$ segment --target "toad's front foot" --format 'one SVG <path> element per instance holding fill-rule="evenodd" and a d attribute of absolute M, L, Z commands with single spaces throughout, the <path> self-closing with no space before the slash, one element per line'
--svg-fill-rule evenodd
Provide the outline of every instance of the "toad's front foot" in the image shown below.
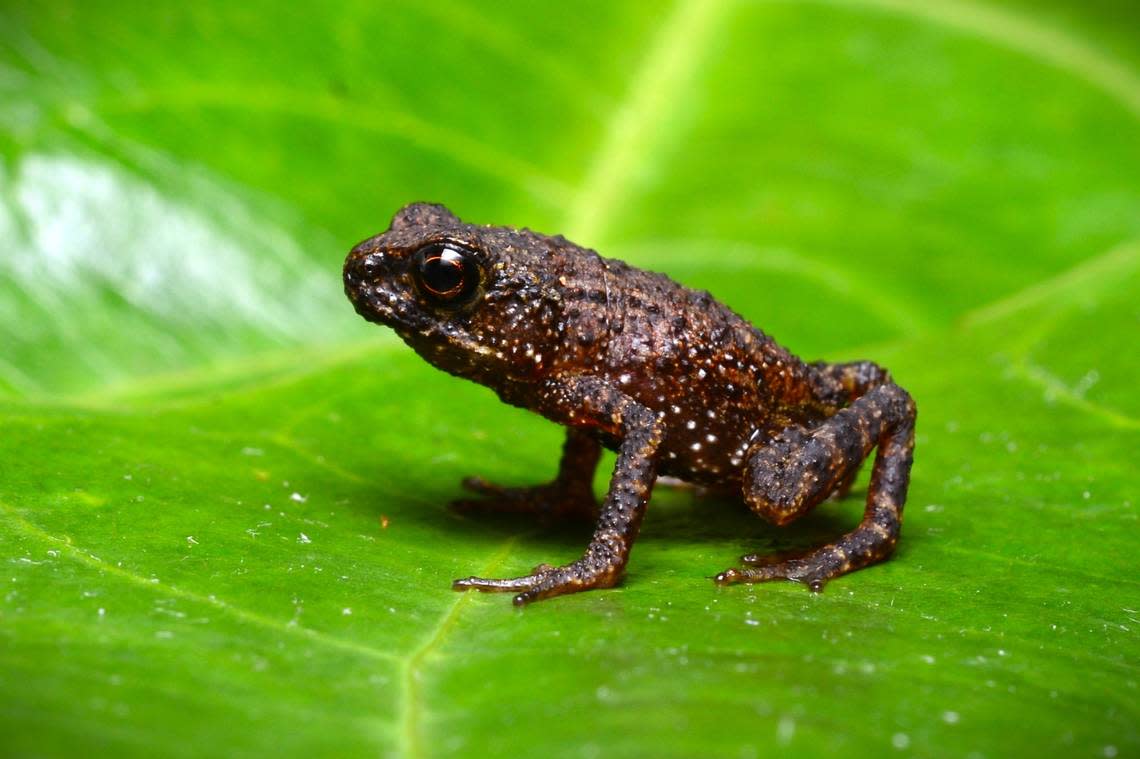
<path fill-rule="evenodd" d="M 476 590 L 483 592 L 519 592 L 513 599 L 514 606 L 522 606 L 535 601 L 560 595 L 593 589 L 613 587 L 620 577 L 620 568 L 580 560 L 561 567 L 553 567 L 543 564 L 535 568 L 532 574 L 521 577 L 502 579 L 471 577 L 454 580 L 452 586 L 455 591 Z"/>

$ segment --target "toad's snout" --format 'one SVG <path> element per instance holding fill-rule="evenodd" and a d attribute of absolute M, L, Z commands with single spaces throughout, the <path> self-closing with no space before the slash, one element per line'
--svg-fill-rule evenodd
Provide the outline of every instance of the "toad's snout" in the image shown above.
<path fill-rule="evenodd" d="M 344 281 L 346 289 L 357 287 L 363 284 L 374 282 L 383 275 L 385 259 L 383 251 L 376 246 L 374 240 L 369 240 L 359 244 L 352 249 L 346 258 L 343 271 Z"/>
<path fill-rule="evenodd" d="M 370 240 L 358 245 L 351 250 L 346 259 L 343 270 L 343 279 L 345 292 L 359 314 L 374 321 L 387 299 L 383 292 L 382 282 L 390 278 L 390 257 L 375 245 L 374 241 Z"/>

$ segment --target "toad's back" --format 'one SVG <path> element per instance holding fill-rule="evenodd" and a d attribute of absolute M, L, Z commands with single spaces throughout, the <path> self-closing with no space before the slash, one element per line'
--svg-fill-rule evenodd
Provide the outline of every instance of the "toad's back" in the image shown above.
<path fill-rule="evenodd" d="M 706 292 L 687 289 L 664 275 L 639 269 L 569 244 L 553 256 L 562 285 L 558 357 L 547 367 L 554 372 L 587 372 L 603 376 L 662 417 L 666 427 L 660 464 L 662 472 L 704 484 L 736 486 L 748 449 L 791 424 L 812 425 L 837 410 L 833 399 L 826 396 L 835 389 L 819 378 L 814 370 Z"/>

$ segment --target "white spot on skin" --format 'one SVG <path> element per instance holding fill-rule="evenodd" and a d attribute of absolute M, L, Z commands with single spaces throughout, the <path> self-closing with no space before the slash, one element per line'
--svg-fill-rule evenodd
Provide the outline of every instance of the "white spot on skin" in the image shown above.
<path fill-rule="evenodd" d="M 712 434 L 708 434 L 707 436 L 706 434 L 706 441 L 710 443 L 715 443 L 718 439 L 716 435 Z"/>
<path fill-rule="evenodd" d="M 691 450 L 696 451 L 702 450 L 701 449 L 701 443 L 697 442 L 695 442 L 690 446 Z"/>
<path fill-rule="evenodd" d="M 689 420 L 686 424 L 686 428 L 690 430 L 692 430 L 696 428 L 696 422 L 693 420 Z"/>

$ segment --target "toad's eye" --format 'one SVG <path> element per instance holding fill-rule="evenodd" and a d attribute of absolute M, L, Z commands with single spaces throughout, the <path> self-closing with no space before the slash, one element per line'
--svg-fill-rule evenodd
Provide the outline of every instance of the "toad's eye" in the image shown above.
<path fill-rule="evenodd" d="M 475 294 L 479 286 L 480 269 L 474 255 L 469 251 L 452 244 L 432 244 L 419 249 L 413 257 L 412 270 L 417 286 L 428 299 L 441 305 L 458 306 L 468 302 Z"/>

